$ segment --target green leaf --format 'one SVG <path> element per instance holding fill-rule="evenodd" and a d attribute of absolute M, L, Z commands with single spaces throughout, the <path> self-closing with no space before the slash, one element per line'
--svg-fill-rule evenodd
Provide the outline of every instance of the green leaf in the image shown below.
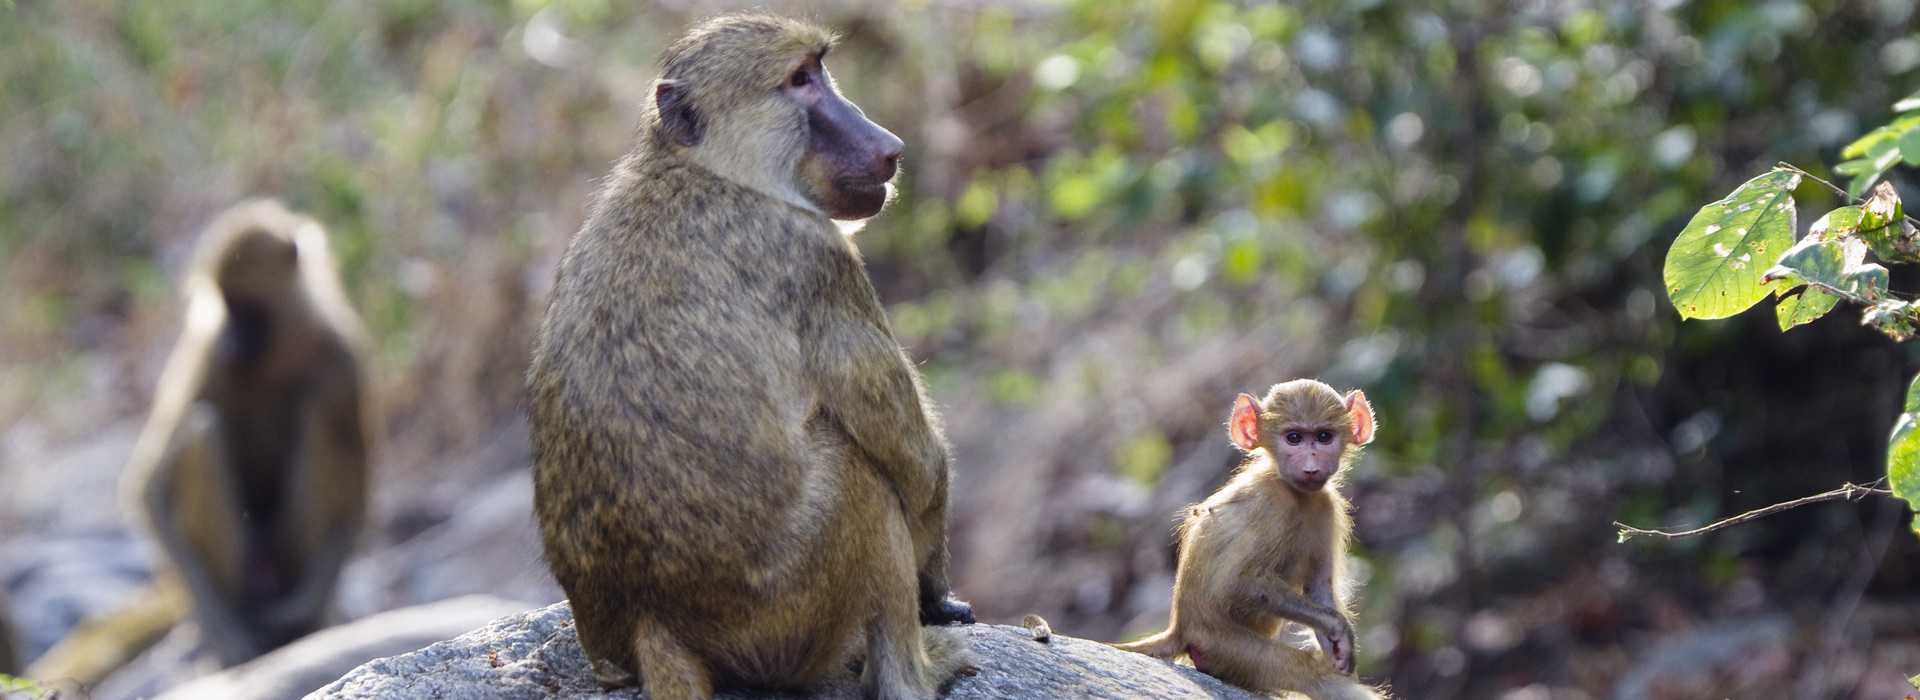
<path fill-rule="evenodd" d="M 1858 177 L 1850 181 L 1847 188 L 1849 198 L 1858 199 L 1864 197 L 1869 187 L 1876 183 L 1881 175 L 1884 174 L 1884 169 L 1876 169 L 1866 174 Z"/>
<path fill-rule="evenodd" d="M 1871 149 L 1886 141 L 1892 137 L 1892 130 L 1885 126 L 1877 128 L 1844 147 L 1841 153 L 1843 158 L 1855 159 L 1867 155 Z"/>
<path fill-rule="evenodd" d="M 1875 256 L 1884 261 L 1901 263 L 1920 262 L 1920 232 L 1905 219 L 1904 209 L 1896 192 L 1891 184 L 1883 182 L 1874 187 L 1864 204 L 1853 208 L 1859 210 L 1856 231 L 1852 234 L 1867 242 Z"/>
<path fill-rule="evenodd" d="M 1830 211 L 1814 222 L 1810 228 L 1807 237 L 1822 240 L 1831 240 L 1852 235 L 1858 232 L 1863 214 L 1860 206 L 1843 206 Z"/>
<path fill-rule="evenodd" d="M 1790 284 L 1810 284 L 1847 299 L 1868 304 L 1886 299 L 1889 273 L 1880 265 L 1864 262 L 1868 246 L 1864 241 L 1854 238 L 1823 240 L 1808 236 L 1781 255 L 1776 265 L 1765 272 L 1764 281 L 1788 280 Z"/>
<path fill-rule="evenodd" d="M 1774 170 L 1749 180 L 1725 198 L 1701 208 L 1674 241 L 1665 260 L 1663 278 L 1670 299 L 1683 318 L 1717 319 L 1729 317 L 1751 307 L 1770 292 L 1762 277 L 1767 261 L 1790 246 L 1796 226 L 1796 207 L 1791 195 L 1801 176 L 1788 170 Z"/>
<path fill-rule="evenodd" d="M 1901 219 L 1893 225 L 1876 229 L 1861 231 L 1859 236 L 1869 244 L 1875 256 L 1884 261 L 1898 263 L 1907 263 L 1920 262 L 1920 230 L 1916 230 L 1915 226 Z"/>
<path fill-rule="evenodd" d="M 1917 92 L 1902 99 L 1894 104 L 1891 108 L 1896 112 L 1903 112 L 1915 110 L 1920 110 L 1920 92 Z"/>
<path fill-rule="evenodd" d="M 1897 146 L 1903 162 L 1910 166 L 1920 166 L 1920 129 L 1914 129 L 1906 132 L 1897 139 Z"/>
<path fill-rule="evenodd" d="M 1857 158 L 1845 161 L 1834 166 L 1833 170 L 1838 174 L 1850 176 L 1858 176 L 1872 171 L 1872 162 L 1864 158 Z"/>
<path fill-rule="evenodd" d="M 1782 298 L 1776 306 L 1776 313 L 1778 325 L 1783 332 L 1818 319 L 1830 312 L 1839 302 L 1841 298 L 1816 287 L 1806 286 L 1801 293 Z"/>
<path fill-rule="evenodd" d="M 1920 426 L 1920 375 L 1911 382 L 1907 392 L 1902 413 L 1896 419 L 1889 441 L 1887 472 L 1891 489 L 1896 496 L 1906 501 L 1911 509 L 1920 509 L 1920 430 L 1915 429 Z M 1920 518 L 1914 518 L 1915 533 L 1920 534 Z"/>

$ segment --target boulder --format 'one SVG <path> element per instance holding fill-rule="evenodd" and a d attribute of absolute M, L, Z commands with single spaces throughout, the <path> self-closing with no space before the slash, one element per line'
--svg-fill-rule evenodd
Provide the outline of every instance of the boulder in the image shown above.
<path fill-rule="evenodd" d="M 488 596 L 473 595 L 384 612 L 318 631 L 251 661 L 170 689 L 160 700 L 190 700 L 202 698 L 222 698 L 228 700 L 275 700 L 300 698 L 370 660 L 411 651 L 452 638 L 500 616 L 525 609 L 526 604 Z"/>
<path fill-rule="evenodd" d="M 371 661 L 307 697 L 343 699 L 532 698 L 564 697 L 636 699 L 643 696 L 636 688 L 605 692 L 594 681 L 577 638 L 570 609 L 565 602 L 492 621 L 481 629 L 415 652 Z M 971 646 L 977 670 L 952 682 L 942 697 L 957 700 L 1000 698 L 1101 698 L 1136 700 L 1203 698 L 1250 700 L 1262 697 L 1243 691 L 1186 667 L 1114 649 L 1098 643 L 1054 634 L 1049 644 L 1032 640 L 1025 628 L 982 624 L 959 628 Z M 854 681 L 850 678 L 821 687 L 809 697 L 851 698 L 860 696 Z M 804 697 L 793 693 L 727 692 L 720 696 L 737 700 Z"/>

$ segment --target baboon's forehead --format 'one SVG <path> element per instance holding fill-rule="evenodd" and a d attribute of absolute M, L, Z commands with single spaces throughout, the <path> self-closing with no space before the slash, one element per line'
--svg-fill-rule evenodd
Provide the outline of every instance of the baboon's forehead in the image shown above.
<path fill-rule="evenodd" d="M 1274 385 L 1262 401 L 1263 417 L 1270 419 L 1284 419 L 1289 422 L 1346 427 L 1350 419 L 1343 396 L 1330 386 L 1317 380 L 1301 379 Z"/>
<path fill-rule="evenodd" d="M 199 245 L 199 254 L 204 261 L 201 265 L 211 265 L 224 273 L 229 267 L 249 265 L 256 260 L 285 258 L 284 252 L 298 248 L 297 231 L 307 220 L 289 211 L 277 202 L 269 200 L 253 200 L 230 208 L 210 225 Z"/>
<path fill-rule="evenodd" d="M 260 226 L 248 226 L 238 230 L 228 242 L 221 259 L 223 269 L 237 267 L 243 268 L 288 259 L 287 254 L 298 247 L 287 231 Z"/>
<path fill-rule="evenodd" d="M 775 87 L 798 60 L 825 52 L 836 40 L 830 32 L 810 24 L 778 16 L 762 14 L 735 14 L 710 19 L 696 26 L 662 53 L 663 78 L 689 82 L 696 93 L 720 90 Z"/>

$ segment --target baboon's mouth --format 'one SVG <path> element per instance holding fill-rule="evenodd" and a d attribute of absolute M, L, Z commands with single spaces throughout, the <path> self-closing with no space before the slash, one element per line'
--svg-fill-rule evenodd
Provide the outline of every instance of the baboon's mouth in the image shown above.
<path fill-rule="evenodd" d="M 1305 493 L 1311 493 L 1321 490 L 1330 480 L 1330 478 L 1312 478 L 1302 477 L 1293 479 L 1285 479 L 1296 489 Z"/>
<path fill-rule="evenodd" d="M 837 187 L 850 194 L 858 196 L 869 196 L 879 194 L 884 194 L 888 181 L 869 178 L 844 178 L 836 183 Z"/>
<path fill-rule="evenodd" d="M 862 219 L 876 215 L 885 205 L 889 199 L 888 182 L 866 178 L 843 178 L 835 181 L 835 191 L 828 206 L 830 217 L 843 220 Z"/>

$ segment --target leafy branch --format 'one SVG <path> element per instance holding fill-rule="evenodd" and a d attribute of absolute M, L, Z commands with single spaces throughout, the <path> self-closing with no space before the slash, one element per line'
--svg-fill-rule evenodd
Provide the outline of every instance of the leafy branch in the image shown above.
<path fill-rule="evenodd" d="M 1920 92 L 1894 103 L 1896 118 L 1843 148 L 1834 172 L 1851 177 L 1846 189 L 1785 161 L 1742 184 L 1726 197 L 1701 208 L 1676 237 L 1664 262 L 1663 283 L 1682 319 L 1720 319 L 1740 314 L 1770 296 L 1777 298 L 1775 317 L 1783 332 L 1826 316 L 1843 300 L 1865 307 L 1860 321 L 1899 343 L 1920 335 L 1920 302 L 1899 298 L 1890 290 L 1887 264 L 1920 264 L 1920 222 L 1906 215 L 1898 191 L 1881 177 L 1898 164 L 1920 167 Z M 1910 382 L 1902 410 L 1890 434 L 1886 477 L 1867 486 L 1848 483 L 1830 491 L 1761 508 L 1697 528 L 1676 532 L 1639 528 L 1616 522 L 1620 543 L 1641 535 L 1672 539 L 1700 535 L 1807 504 L 1833 500 L 1858 500 L 1871 493 L 1901 498 L 1912 508 L 1920 508 L 1920 375 Z M 1800 237 L 1794 190 L 1808 179 L 1840 195 L 1847 203 L 1824 214 Z"/>

